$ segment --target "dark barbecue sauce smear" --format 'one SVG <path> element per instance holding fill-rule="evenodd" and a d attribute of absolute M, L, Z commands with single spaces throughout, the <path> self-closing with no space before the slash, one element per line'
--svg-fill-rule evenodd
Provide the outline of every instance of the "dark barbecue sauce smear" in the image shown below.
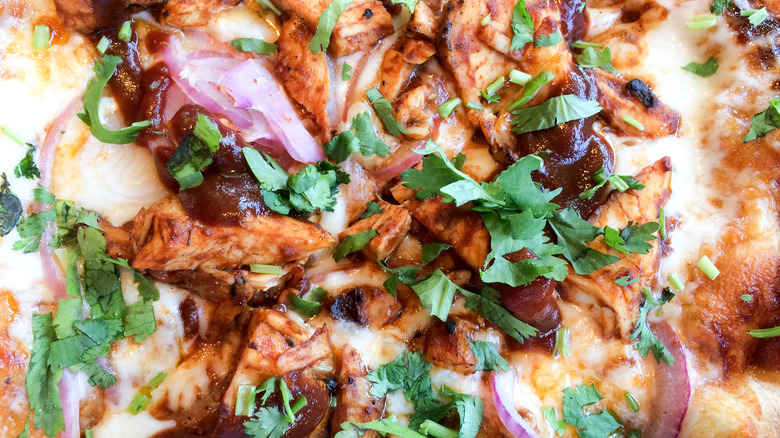
<path fill-rule="evenodd" d="M 588 200 L 579 199 L 579 194 L 594 186 L 593 175 L 602 167 L 610 174 L 614 168 L 614 154 L 607 142 L 600 134 L 594 131 L 593 126 L 596 116 L 587 118 L 564 123 L 548 129 L 517 135 L 518 148 L 521 155 L 533 154 L 550 151 L 550 155 L 544 159 L 544 167 L 537 174 L 535 180 L 548 190 L 562 188 L 562 192 L 552 201 L 563 206 L 571 205 L 586 220 L 601 203 L 607 188 Z M 558 94 L 574 94 L 583 99 L 596 100 L 597 92 L 589 73 L 575 70 L 564 81 Z"/>

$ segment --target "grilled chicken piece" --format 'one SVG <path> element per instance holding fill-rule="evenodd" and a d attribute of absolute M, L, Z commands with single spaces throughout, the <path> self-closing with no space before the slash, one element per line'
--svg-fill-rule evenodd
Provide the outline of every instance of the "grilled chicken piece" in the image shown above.
<path fill-rule="evenodd" d="M 652 287 L 660 261 L 659 242 L 654 240 L 652 249 L 646 254 L 633 254 L 629 256 L 622 256 L 620 261 L 600 269 L 588 275 L 577 275 L 572 270 L 563 282 L 565 288 L 576 288 L 595 298 L 614 311 L 617 324 L 617 334 L 626 340 L 631 335 L 642 302 L 644 298 L 643 287 Z M 588 221 L 598 227 L 609 226 L 616 229 L 624 228 L 629 221 L 640 224 L 658 220 L 659 211 L 666 203 L 671 193 L 671 160 L 666 157 L 640 171 L 635 178 L 646 187 L 641 190 L 613 191 L 605 203 L 596 210 Z M 625 276 L 642 280 L 624 287 L 617 285 L 614 281 Z M 600 238 L 589 246 L 602 252 L 610 252 L 609 247 Z M 567 298 L 571 299 L 574 294 L 568 294 Z"/>
<path fill-rule="evenodd" d="M 149 412 L 157 419 L 163 421 L 173 419 L 180 426 L 194 433 L 204 433 L 213 429 L 218 418 L 220 404 L 231 380 L 232 374 L 236 367 L 242 341 L 238 331 L 232 331 L 226 336 L 224 331 L 218 342 L 206 344 L 190 353 L 166 378 L 155 392 Z M 192 379 L 196 375 L 202 375 L 204 371 L 208 379 Z"/>
<path fill-rule="evenodd" d="M 408 211 L 403 207 L 380 201 L 380 205 L 383 210 L 382 212 L 361 220 L 355 223 L 340 234 L 338 238 L 342 239 L 349 235 L 357 234 L 371 228 L 377 231 L 378 235 L 369 241 L 367 245 L 363 248 L 364 253 L 372 258 L 383 260 L 388 256 L 408 233 L 411 223 L 411 218 Z"/>
<path fill-rule="evenodd" d="M 240 3 L 242 0 L 167 0 L 160 14 L 160 22 L 162 24 L 174 27 L 185 27 L 206 26 L 214 16 L 224 9 L 232 7 Z"/>
<path fill-rule="evenodd" d="M 402 203 L 412 216 L 436 236 L 438 241 L 452 245 L 455 251 L 468 265 L 477 270 L 482 268 L 489 252 L 490 236 L 479 214 L 470 210 L 468 206 L 458 207 L 451 203 L 443 203 L 437 198 L 432 198 L 421 200 L 413 197 Z"/>
<path fill-rule="evenodd" d="M 408 84 L 417 65 L 421 64 L 428 60 L 435 53 L 435 49 L 432 44 L 426 41 L 402 38 L 391 48 L 385 53 L 380 69 L 380 81 L 379 90 L 389 101 L 394 101 Z"/>
<path fill-rule="evenodd" d="M 358 0 L 349 5 L 337 20 L 331 36 L 330 54 L 335 57 L 346 56 L 375 47 L 380 39 L 394 32 L 392 18 L 381 2 L 372 0 Z M 320 16 L 331 1 L 327 0 L 280 0 L 274 3 L 291 15 L 300 17 L 305 25 L 313 34 L 316 30 Z"/>
<path fill-rule="evenodd" d="M 67 28 L 88 34 L 94 31 L 120 25 L 127 17 L 125 11 L 130 7 L 152 7 L 166 4 L 165 0 L 54 0 L 57 10 L 57 15 Z"/>
<path fill-rule="evenodd" d="M 330 94 L 330 74 L 325 54 L 321 53 L 315 55 L 309 49 L 309 43 L 313 37 L 298 17 L 294 16 L 283 24 L 277 44 L 278 48 L 278 57 L 276 63 L 276 74 L 284 85 L 287 93 L 313 116 L 326 138 L 331 137 L 332 122 L 329 117 L 326 109 Z"/>
<path fill-rule="evenodd" d="M 415 6 L 414 12 L 407 26 L 409 31 L 418 33 L 432 40 L 435 38 L 441 25 L 442 18 L 424 1 L 419 1 Z"/>
<path fill-rule="evenodd" d="M 478 326 L 472 322 L 452 315 L 446 323 L 437 319 L 425 332 L 423 336 L 413 338 L 411 348 L 423 352 L 427 360 L 437 365 L 449 368 L 462 373 L 473 373 L 478 362 L 470 347 L 469 342 Z"/>
<path fill-rule="evenodd" d="M 362 423 L 380 419 L 384 408 L 384 399 L 378 399 L 371 396 L 370 391 L 372 384 L 366 377 L 368 375 L 360 356 L 348 343 L 342 347 L 341 356 L 341 366 L 338 377 L 339 388 L 336 394 L 336 404 L 331 423 L 331 436 L 342 430 L 340 426 L 343 422 L 348 421 Z M 372 432 L 368 431 L 361 436 L 365 438 L 375 436 Z"/>
<path fill-rule="evenodd" d="M 438 115 L 436 111 L 432 110 L 428 103 L 436 100 L 437 95 L 434 89 L 431 85 L 425 83 L 408 91 L 397 99 L 395 107 L 395 114 L 396 118 L 400 124 L 404 125 L 407 131 L 407 136 L 419 140 L 429 138 L 433 128 L 434 118 Z"/>
<path fill-rule="evenodd" d="M 399 318 L 404 309 L 397 299 L 382 289 L 368 286 L 361 286 L 342 293 L 335 298 L 330 306 L 330 312 L 334 319 L 352 321 L 364 327 L 368 326 L 375 330 L 379 329 Z"/>
<path fill-rule="evenodd" d="M 651 90 L 648 85 L 638 79 L 628 81 L 601 69 L 593 69 L 595 82 L 599 90 L 599 102 L 604 109 L 602 113 L 611 125 L 617 128 L 625 134 L 650 138 L 656 138 L 674 135 L 679 127 L 680 115 L 660 101 Z M 624 116 L 634 117 L 645 129 L 641 130 L 624 121 Z"/>
<path fill-rule="evenodd" d="M 325 431 L 330 412 L 329 405 L 329 395 L 324 383 L 314 375 L 313 366 L 332 356 L 328 331 L 325 326 L 318 329 L 308 340 L 304 329 L 289 319 L 284 314 L 271 310 L 258 310 L 253 316 L 250 324 L 246 346 L 241 354 L 238 366 L 222 401 L 219 421 L 213 436 L 241 436 L 244 431 L 242 423 L 248 418 L 235 415 L 236 401 L 239 387 L 243 385 L 260 385 L 272 376 L 284 380 L 295 400 L 302 396 L 306 397 L 308 402 L 296 416 L 296 421 L 291 425 L 290 432 L 301 434 L 296 436 L 321 436 Z M 281 398 L 277 389 L 267 405 L 278 409 L 281 404 Z"/>
<path fill-rule="evenodd" d="M 175 196 L 163 200 L 140 212 L 135 219 L 132 236 L 138 249 L 137 254 L 132 264 L 135 269 L 166 271 L 195 269 L 199 267 L 234 268 L 250 264 L 265 264 L 282 265 L 292 261 L 306 259 L 310 254 L 336 243 L 331 235 L 315 224 L 276 214 L 265 216 L 253 216 L 245 218 L 239 226 L 206 226 L 188 216 Z"/>

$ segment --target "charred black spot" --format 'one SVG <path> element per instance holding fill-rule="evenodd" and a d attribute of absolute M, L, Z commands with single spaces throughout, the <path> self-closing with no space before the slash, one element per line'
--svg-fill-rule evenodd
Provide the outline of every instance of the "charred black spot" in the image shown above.
<path fill-rule="evenodd" d="M 287 342 L 288 346 L 292 347 L 296 344 L 295 343 L 292 339 L 287 338 L 289 339 L 286 339 L 286 344 Z"/>
<path fill-rule="evenodd" d="M 349 376 L 348 378 L 348 382 L 351 386 L 354 382 L 354 380 L 352 376 Z"/>
<path fill-rule="evenodd" d="M 330 307 L 331 314 L 335 319 L 362 323 L 362 313 L 359 305 L 365 300 L 365 297 L 361 291 L 357 289 L 354 289 L 338 296 Z"/>
<path fill-rule="evenodd" d="M 370 9 L 366 8 L 364 13 L 363 16 L 364 18 L 368 19 L 372 18 L 373 14 L 373 13 Z"/>
<path fill-rule="evenodd" d="M 629 95 L 638 99 L 646 108 L 650 108 L 656 105 L 657 98 L 649 86 L 639 79 L 633 79 L 626 84 L 626 89 Z"/>
<path fill-rule="evenodd" d="M 456 332 L 457 328 L 457 324 L 452 320 L 448 320 L 445 325 L 447 333 L 449 334 L 453 334 Z"/>
<path fill-rule="evenodd" d="M 338 383 L 335 378 L 329 377 L 331 378 L 326 379 L 325 384 L 327 389 L 331 392 L 335 392 L 338 388 Z"/>

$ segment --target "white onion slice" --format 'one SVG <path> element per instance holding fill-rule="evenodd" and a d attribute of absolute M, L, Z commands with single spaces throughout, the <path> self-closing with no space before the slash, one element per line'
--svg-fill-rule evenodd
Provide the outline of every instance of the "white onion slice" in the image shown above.
<path fill-rule="evenodd" d="M 513 372 L 503 372 L 501 373 L 493 372 L 492 383 L 493 400 L 500 419 L 510 433 L 519 438 L 540 438 L 534 429 L 517 411 L 515 407 L 514 396 L 515 383 Z"/>

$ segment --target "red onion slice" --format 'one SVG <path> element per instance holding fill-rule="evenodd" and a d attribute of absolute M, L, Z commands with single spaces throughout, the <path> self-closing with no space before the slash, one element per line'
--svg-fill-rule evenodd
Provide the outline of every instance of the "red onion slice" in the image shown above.
<path fill-rule="evenodd" d="M 230 97 L 238 109 L 250 109 L 261 112 L 268 122 L 271 130 L 277 139 L 285 146 L 291 157 L 300 162 L 307 163 L 319 161 L 325 158 L 322 148 L 303 125 L 280 84 L 269 70 L 263 66 L 259 60 L 250 59 L 223 74 L 218 83 L 219 89 Z"/>
<path fill-rule="evenodd" d="M 534 429 L 517 411 L 515 407 L 514 394 L 515 384 L 513 372 L 505 372 L 501 373 L 493 372 L 492 381 L 492 385 L 493 401 L 497 410 L 500 419 L 510 433 L 519 438 L 540 438 Z"/>
<path fill-rule="evenodd" d="M 65 425 L 65 429 L 59 434 L 59 438 L 80 438 L 79 414 L 80 392 L 80 378 L 79 373 L 73 372 L 66 368 L 58 385 L 59 392 L 62 405 Z"/>
<path fill-rule="evenodd" d="M 670 351 L 675 360 L 674 365 L 657 364 L 654 382 L 653 395 L 653 407 L 648 426 L 642 433 L 642 438 L 677 438 L 688 408 L 691 392 L 691 385 L 689 375 L 687 354 L 678 335 L 671 325 L 664 321 L 657 323 L 652 323 L 651 328 L 654 333 Z"/>

